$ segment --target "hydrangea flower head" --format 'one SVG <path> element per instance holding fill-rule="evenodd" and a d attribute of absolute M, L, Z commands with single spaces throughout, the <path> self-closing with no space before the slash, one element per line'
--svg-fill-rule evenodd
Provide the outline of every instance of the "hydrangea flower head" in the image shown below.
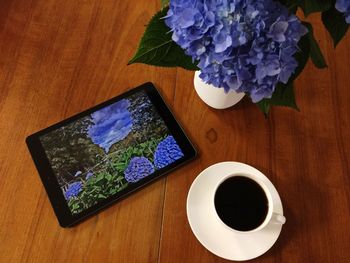
<path fill-rule="evenodd" d="M 180 148 L 176 142 L 173 136 L 167 136 L 166 138 L 159 143 L 155 151 L 154 156 L 154 162 L 155 166 L 159 169 L 164 167 L 170 164 L 184 156 L 184 155 Z"/>
<path fill-rule="evenodd" d="M 269 0 L 211 0 L 207 1 L 201 0 L 171 0 L 169 9 L 165 21 L 172 31 L 172 39 L 185 50 L 186 54 L 190 55 L 194 60 L 199 61 L 198 66 L 201 71 L 200 77 L 205 83 L 224 88 L 226 92 L 231 90 L 249 93 L 254 103 L 266 98 L 270 98 L 278 81 L 286 84 L 298 65 L 294 55 L 298 50 L 297 44 L 302 36 L 307 33 L 307 28 L 303 26 L 297 17 L 288 13 L 288 9 L 277 1 Z"/>
<path fill-rule="evenodd" d="M 94 175 L 93 172 L 89 171 L 86 175 L 85 179 L 88 180 Z"/>
<path fill-rule="evenodd" d="M 77 177 L 81 175 L 83 173 L 81 171 L 77 171 L 74 175 L 74 177 Z"/>
<path fill-rule="evenodd" d="M 70 200 L 72 197 L 76 197 L 81 192 L 82 188 L 82 183 L 80 182 L 75 182 L 70 184 L 64 194 L 66 199 L 66 200 Z"/>
<path fill-rule="evenodd" d="M 130 161 L 127 167 L 124 172 L 125 178 L 128 182 L 134 183 L 142 179 L 151 174 L 155 171 L 153 165 L 147 158 L 143 157 L 133 157 Z"/>
<path fill-rule="evenodd" d="M 335 6 L 338 11 L 342 13 L 344 13 L 345 19 L 347 24 L 350 24 L 350 1 L 348 0 L 337 0 Z"/>

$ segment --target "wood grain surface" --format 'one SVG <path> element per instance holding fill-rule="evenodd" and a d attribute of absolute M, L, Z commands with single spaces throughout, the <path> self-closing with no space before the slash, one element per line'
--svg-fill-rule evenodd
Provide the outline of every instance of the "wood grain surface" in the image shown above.
<path fill-rule="evenodd" d="M 77 0 L 73 1 L 43 0 L 0 0 L 0 257 L 0 262 L 212 262 L 226 262 L 205 249 L 194 237 L 187 221 L 185 206 L 187 193 L 191 184 L 200 171 L 214 163 L 228 160 L 239 161 L 255 166 L 267 175 L 279 190 L 284 206 L 287 222 L 278 241 L 272 249 L 251 262 L 349 262 L 350 254 L 350 85 L 350 33 L 334 51 L 330 38 L 321 25 L 319 15 L 308 18 L 315 24 L 315 33 L 327 60 L 328 69 L 318 70 L 309 62 L 304 72 L 296 83 L 296 95 L 301 112 L 275 107 L 267 120 L 247 98 L 233 108 L 226 110 L 213 110 L 202 103 L 193 89 L 193 73 L 178 69 L 165 69 L 139 65 L 126 66 L 127 61 L 133 54 L 146 24 L 154 12 L 160 8 L 160 1 Z M 63 229 L 59 227 L 24 141 L 26 136 L 147 81 L 152 81 L 161 91 L 201 153 L 196 160 L 74 228 Z"/>

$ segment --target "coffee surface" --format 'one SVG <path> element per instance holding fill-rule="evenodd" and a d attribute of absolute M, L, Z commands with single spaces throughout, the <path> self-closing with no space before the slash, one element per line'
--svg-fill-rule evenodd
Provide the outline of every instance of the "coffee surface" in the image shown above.
<path fill-rule="evenodd" d="M 233 176 L 221 183 L 216 192 L 214 202 L 216 211 L 221 220 L 228 226 L 236 230 L 243 231 L 250 231 L 260 226 L 264 221 L 268 212 L 268 200 L 264 191 L 260 185 L 253 180 L 243 176 Z"/>

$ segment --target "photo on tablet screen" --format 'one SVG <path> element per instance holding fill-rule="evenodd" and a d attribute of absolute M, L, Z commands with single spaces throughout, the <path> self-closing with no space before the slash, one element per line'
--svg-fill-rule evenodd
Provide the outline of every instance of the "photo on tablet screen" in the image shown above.
<path fill-rule="evenodd" d="M 141 91 L 98 110 L 87 116 L 74 121 L 62 127 L 41 136 L 40 140 L 65 198 L 72 214 L 77 214 L 105 199 L 127 188 L 127 186 L 135 183 L 152 174 L 157 170 L 167 166 L 184 156 L 182 151 L 145 92 Z"/>

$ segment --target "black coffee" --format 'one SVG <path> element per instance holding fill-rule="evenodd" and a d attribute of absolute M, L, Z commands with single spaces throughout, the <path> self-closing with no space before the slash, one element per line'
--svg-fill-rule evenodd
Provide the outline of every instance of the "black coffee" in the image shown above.
<path fill-rule="evenodd" d="M 263 223 L 268 213 L 268 200 L 264 191 L 260 185 L 253 180 L 243 176 L 234 176 L 229 178 L 220 184 L 216 192 L 214 202 L 216 211 L 221 220 L 228 226 L 236 230 L 243 231 L 247 231 L 255 229 Z"/>

